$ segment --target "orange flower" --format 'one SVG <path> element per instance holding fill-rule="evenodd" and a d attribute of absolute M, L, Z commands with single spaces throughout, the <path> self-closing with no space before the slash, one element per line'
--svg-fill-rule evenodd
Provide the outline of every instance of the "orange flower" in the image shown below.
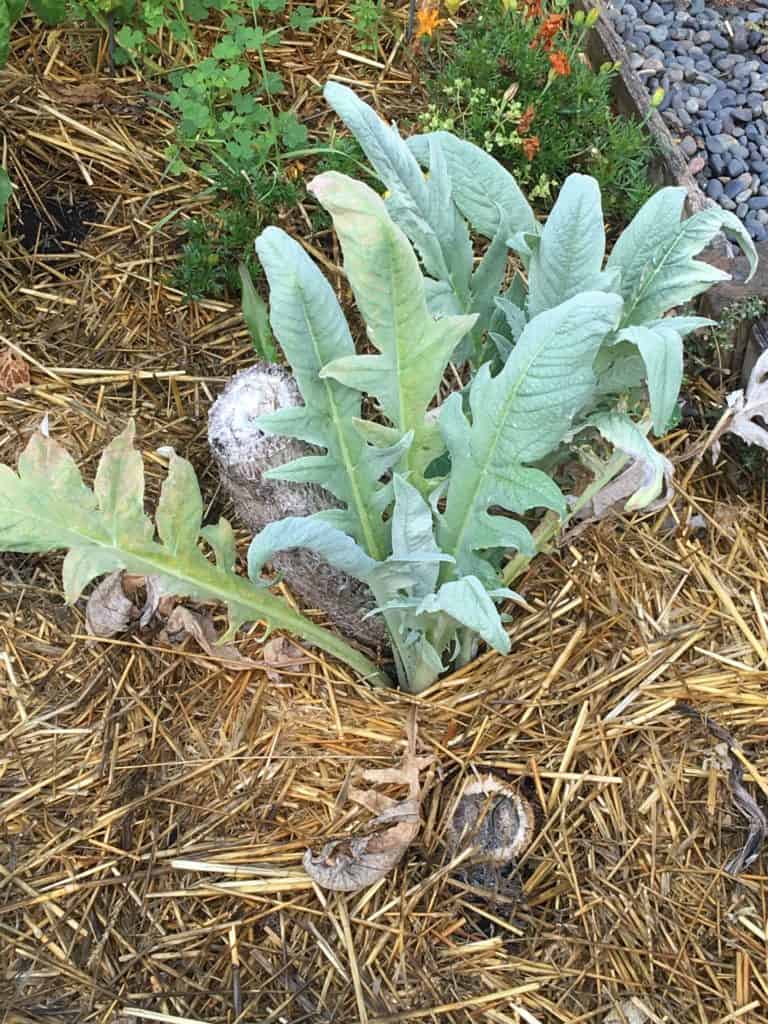
<path fill-rule="evenodd" d="M 565 20 L 563 15 L 559 14 L 553 14 L 548 16 L 540 26 L 529 47 L 535 50 L 540 44 L 543 51 L 549 51 L 552 47 L 552 42 L 554 38 L 562 28 Z"/>
<path fill-rule="evenodd" d="M 551 67 L 556 75 L 567 76 L 571 75 L 571 67 L 567 55 L 559 50 L 549 54 L 548 57 Z"/>
<path fill-rule="evenodd" d="M 534 118 L 534 107 L 529 105 L 519 120 L 517 127 L 518 133 L 521 135 L 526 135 L 529 131 Z"/>
<path fill-rule="evenodd" d="M 538 136 L 534 135 L 524 140 L 523 145 L 523 150 L 526 156 L 529 161 L 533 159 L 539 150 L 540 146 L 540 141 Z"/>
<path fill-rule="evenodd" d="M 532 18 L 540 17 L 542 13 L 542 4 L 541 0 L 523 0 L 525 9 L 525 17 Z"/>
<path fill-rule="evenodd" d="M 428 36 L 432 36 L 435 30 L 443 24 L 443 20 L 439 16 L 439 9 L 437 5 L 428 3 L 419 8 L 416 13 L 416 19 L 415 34 L 417 37 Z"/>

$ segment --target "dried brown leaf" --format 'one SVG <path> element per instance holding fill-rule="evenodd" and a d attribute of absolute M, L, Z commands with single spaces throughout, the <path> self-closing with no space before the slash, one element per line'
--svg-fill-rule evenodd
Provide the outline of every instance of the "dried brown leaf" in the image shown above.
<path fill-rule="evenodd" d="M 243 657 L 233 644 L 220 644 L 215 626 L 209 615 L 205 613 L 194 612 L 182 606 L 176 606 L 169 616 L 161 638 L 170 643 L 181 643 L 190 635 L 209 656 L 226 664 L 227 667 L 236 670 L 249 670 L 258 666 L 257 662 Z"/>
<path fill-rule="evenodd" d="M 0 355 L 0 394 L 9 394 L 30 384 L 30 376 L 28 363 L 9 349 L 5 349 Z"/>
<path fill-rule="evenodd" d="M 177 598 L 173 595 L 169 595 L 164 591 L 159 577 L 154 576 L 144 578 L 145 598 L 140 617 L 140 625 L 145 628 L 155 616 L 159 615 L 164 618 L 168 618 L 176 606 Z"/>
<path fill-rule="evenodd" d="M 133 602 L 126 594 L 123 588 L 123 571 L 116 571 L 105 577 L 91 592 L 86 605 L 86 623 L 88 631 L 94 636 L 110 637 L 127 630 L 138 614 L 138 610 Z"/>
<path fill-rule="evenodd" d="M 336 891 L 356 892 L 377 882 L 398 864 L 410 844 L 418 833 L 421 823 L 419 802 L 405 801 L 387 810 L 370 824 L 377 830 L 362 836 L 356 836 L 327 843 L 316 858 L 308 849 L 303 860 L 303 866 L 312 879 L 324 888 Z"/>
<path fill-rule="evenodd" d="M 94 105 L 104 102 L 107 96 L 104 86 L 100 81 L 86 81 L 78 83 L 68 82 L 62 86 L 48 80 L 45 87 L 45 91 L 48 97 L 55 102 L 77 105 Z"/>
<path fill-rule="evenodd" d="M 363 779 L 370 782 L 385 782 L 408 785 L 408 799 L 398 801 L 374 791 L 350 787 L 349 797 L 377 814 L 364 834 L 328 842 L 316 857 L 308 849 L 303 860 L 305 870 L 315 882 L 324 888 L 336 891 L 356 892 L 376 883 L 397 865 L 418 833 L 421 823 L 420 811 L 423 794 L 418 773 L 434 761 L 432 757 L 417 757 L 416 752 L 416 726 L 413 714 L 408 725 L 408 743 L 401 767 L 396 769 L 373 769 L 362 772 Z"/>
<path fill-rule="evenodd" d="M 262 650 L 263 662 L 268 679 L 275 683 L 280 682 L 283 673 L 290 672 L 295 672 L 308 664 L 309 660 L 308 656 L 294 644 L 283 636 L 275 636 L 264 644 Z"/>

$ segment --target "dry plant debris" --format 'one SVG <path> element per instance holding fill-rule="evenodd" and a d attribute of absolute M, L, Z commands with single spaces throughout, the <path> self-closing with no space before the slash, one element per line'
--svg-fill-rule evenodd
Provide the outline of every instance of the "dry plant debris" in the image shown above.
<path fill-rule="evenodd" d="M 743 755 L 731 734 L 708 716 L 703 714 L 684 702 L 679 702 L 675 709 L 677 712 L 700 721 L 712 734 L 720 740 L 722 749 L 717 751 L 727 773 L 733 802 L 749 824 L 749 831 L 743 847 L 739 852 L 730 858 L 725 868 L 731 874 L 738 875 L 755 862 L 760 854 L 768 832 L 768 819 L 756 801 L 743 785 L 744 766 L 741 760 Z"/>
<path fill-rule="evenodd" d="M 421 824 L 421 805 L 424 793 L 419 780 L 420 772 L 432 764 L 433 756 L 418 757 L 416 753 L 417 730 L 415 712 L 409 716 L 407 746 L 400 769 L 369 769 L 362 772 L 363 782 L 407 785 L 409 794 L 405 800 L 395 800 L 372 789 L 349 786 L 349 798 L 377 815 L 363 833 L 327 843 L 316 857 L 309 849 L 303 858 L 303 865 L 309 876 L 322 887 L 336 891 L 357 892 L 382 880 L 400 861 L 418 834 Z"/>
<path fill-rule="evenodd" d="M 727 408 L 708 440 L 713 461 L 717 461 L 720 451 L 720 439 L 724 434 L 733 433 L 747 443 L 768 449 L 768 349 L 759 356 L 751 372 L 746 388 L 731 392 L 727 397 Z"/>
<path fill-rule="evenodd" d="M 768 752 L 765 501 L 731 498 L 714 476 L 695 479 L 672 508 L 680 523 L 675 533 L 660 529 L 671 508 L 644 520 L 603 522 L 556 555 L 539 560 L 519 584 L 530 607 L 516 612 L 510 656 L 487 655 L 419 700 L 356 686 L 338 666 L 316 655 L 272 683 L 265 666 L 237 672 L 183 650 L 153 650 L 130 638 L 85 645 L 77 611 L 62 608 L 57 568 L 48 559 L 5 557 L 0 581 L 0 844 L 0 947 L 10 951 L 0 986 L 0 1003 L 33 1022 L 100 1022 L 114 1015 L 225 1022 L 240 1004 L 245 1019 L 409 1021 L 599 1021 L 634 999 L 665 1021 L 706 1024 L 729 1017 L 768 1020 L 765 856 L 734 878 L 722 868 L 748 835 L 703 727 L 682 725 L 673 708 L 684 700 L 738 737 L 746 788 L 764 810 Z M 363 893 L 325 897 L 301 868 L 305 849 L 360 830 L 360 807 L 351 797 L 353 768 L 391 771 L 404 717 L 417 708 L 420 744 L 437 757 L 435 780 L 422 801 L 423 826 L 407 857 Z M 531 777 L 545 813 L 542 829 L 524 855 L 524 902 L 512 921 L 503 906 L 477 906 L 446 860 L 446 804 L 456 792 L 453 768 L 466 777 L 471 768 Z M 472 923 L 481 912 L 494 918 L 494 936 L 480 939 Z M 702 514 L 708 530 L 692 537 L 685 524 Z M 260 660 L 257 634 L 243 644 L 244 656 Z M 5 405 L 6 415 L 23 428 L 25 410 Z M 394 783 L 373 783 L 397 800 Z"/>

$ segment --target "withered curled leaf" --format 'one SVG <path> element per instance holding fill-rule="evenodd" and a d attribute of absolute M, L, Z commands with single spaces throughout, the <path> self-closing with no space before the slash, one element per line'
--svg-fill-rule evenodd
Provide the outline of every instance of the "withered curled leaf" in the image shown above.
<path fill-rule="evenodd" d="M 372 790 L 350 787 L 349 797 L 377 814 L 363 834 L 355 835 L 327 843 L 316 857 L 308 849 L 302 863 L 308 875 L 321 887 L 335 891 L 356 892 L 376 883 L 398 864 L 420 829 L 423 792 L 419 780 L 419 772 L 432 763 L 432 756 L 416 756 L 416 729 L 415 716 L 411 715 L 408 725 L 408 743 L 400 769 L 373 769 L 363 772 L 362 779 L 368 782 L 407 784 L 409 791 L 406 800 L 398 801 Z"/>
<path fill-rule="evenodd" d="M 768 432 L 764 425 L 768 418 L 768 348 L 758 358 L 751 372 L 746 388 L 732 392 L 727 395 L 727 409 L 709 440 L 713 462 L 717 461 L 720 451 L 720 438 L 727 433 L 735 434 L 748 444 L 755 445 L 768 449 Z"/>
<path fill-rule="evenodd" d="M 127 630 L 133 620 L 137 617 L 138 611 L 134 603 L 126 594 L 123 588 L 123 571 L 116 571 L 105 577 L 91 592 L 86 605 L 86 625 L 90 634 L 100 637 L 110 637 Z"/>
<path fill-rule="evenodd" d="M 304 669 L 309 662 L 309 658 L 299 647 L 280 634 L 267 641 L 262 648 L 263 663 L 267 677 L 272 683 L 279 683 L 285 674 L 295 673 Z"/>
<path fill-rule="evenodd" d="M 223 644 L 218 642 L 218 635 L 214 624 L 210 616 L 204 613 L 194 612 L 180 605 L 175 607 L 169 616 L 161 637 L 171 643 L 179 643 L 191 635 L 207 655 L 224 663 L 226 667 L 235 670 L 246 670 L 258 667 L 258 662 L 245 658 L 233 644 Z"/>
<path fill-rule="evenodd" d="M 370 823 L 373 831 L 361 836 L 355 836 L 327 843 L 316 857 L 308 849 L 302 864 L 310 877 L 324 888 L 336 891 L 355 892 L 374 884 L 395 867 L 418 832 L 421 823 L 419 802 L 409 800 L 399 804 L 378 816 Z"/>

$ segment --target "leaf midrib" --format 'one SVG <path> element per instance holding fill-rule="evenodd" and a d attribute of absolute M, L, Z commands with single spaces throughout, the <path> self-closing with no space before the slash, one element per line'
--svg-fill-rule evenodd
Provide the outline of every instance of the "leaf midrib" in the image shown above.
<path fill-rule="evenodd" d="M 651 261 L 650 272 L 646 278 L 642 280 L 634 296 L 629 310 L 625 312 L 619 327 L 630 326 L 635 310 L 646 297 L 651 286 L 658 275 L 664 268 L 675 247 L 684 234 L 687 221 L 681 221 L 679 229 L 663 254 L 657 267 Z"/>
<path fill-rule="evenodd" d="M 492 442 L 488 449 L 488 455 L 476 475 L 476 485 L 473 490 L 471 500 L 466 502 L 465 511 L 457 537 L 450 553 L 456 558 L 462 547 L 463 542 L 470 520 L 475 515 L 477 499 L 492 462 L 503 428 L 510 414 L 510 407 L 517 397 L 521 388 L 529 373 L 531 368 L 546 347 L 548 342 L 552 340 L 552 336 L 545 336 L 542 341 L 520 373 L 517 382 L 504 403 L 504 414 L 500 417 L 492 436 Z M 474 428 L 474 422 L 469 432 L 471 444 L 471 433 Z"/>
<path fill-rule="evenodd" d="M 343 386 L 334 381 L 320 378 L 323 382 L 340 451 L 355 510 L 362 529 L 368 555 L 380 562 L 383 556 L 366 508 L 353 466 L 343 425 L 343 418 L 340 414 L 333 390 L 334 386 Z M 324 364 L 304 290 L 298 282 L 302 303 L 302 311 L 318 365 L 322 371 Z"/>

